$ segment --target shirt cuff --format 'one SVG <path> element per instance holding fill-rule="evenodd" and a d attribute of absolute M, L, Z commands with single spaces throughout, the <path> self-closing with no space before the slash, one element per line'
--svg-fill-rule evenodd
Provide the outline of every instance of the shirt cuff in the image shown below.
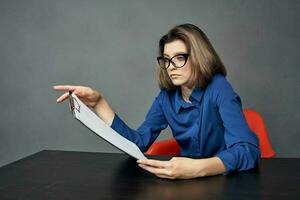
<path fill-rule="evenodd" d="M 124 123 L 116 113 L 115 114 L 113 121 L 111 125 L 111 128 L 117 132 L 117 133 L 121 134 L 123 132 L 124 128 Z"/>
<path fill-rule="evenodd" d="M 224 175 L 226 175 L 235 170 L 236 166 L 235 162 L 235 158 L 233 154 L 229 151 L 225 151 L 227 150 L 223 151 L 217 154 L 216 156 L 221 159 L 221 160 L 225 166 L 226 170 L 223 174 Z"/>

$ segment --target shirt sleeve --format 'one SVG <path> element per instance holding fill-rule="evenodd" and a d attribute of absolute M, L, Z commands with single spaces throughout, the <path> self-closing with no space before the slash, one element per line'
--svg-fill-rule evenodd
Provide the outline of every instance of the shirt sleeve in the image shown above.
<path fill-rule="evenodd" d="M 161 91 L 159 95 L 156 97 L 149 110 L 146 116 L 144 121 L 139 127 L 137 130 L 132 129 L 126 125 L 126 124 L 116 113 L 111 126 L 112 130 L 113 129 L 121 135 L 134 143 L 139 147 L 141 151 L 145 152 L 150 146 L 154 141 L 162 130 L 166 128 L 168 124 L 162 109 L 161 104 L 163 96 L 163 92 Z"/>
<path fill-rule="evenodd" d="M 224 130 L 224 138 L 226 146 L 225 150 L 218 153 L 217 156 L 221 159 L 224 164 L 226 168 L 225 174 L 228 174 L 229 172 L 237 170 L 238 171 L 247 170 L 255 167 L 260 159 L 260 151 L 257 137 L 250 129 L 247 123 L 242 110 L 242 105 L 240 97 L 234 92 L 229 82 L 224 78 L 222 78 L 216 82 L 216 96 L 217 106 L 219 110 L 220 115 L 223 122 Z"/>

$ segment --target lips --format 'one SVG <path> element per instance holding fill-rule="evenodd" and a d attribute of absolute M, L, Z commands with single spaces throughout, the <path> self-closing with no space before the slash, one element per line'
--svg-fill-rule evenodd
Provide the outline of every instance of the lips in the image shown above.
<path fill-rule="evenodd" d="M 178 74 L 171 74 L 170 77 L 173 78 L 181 76 Z"/>

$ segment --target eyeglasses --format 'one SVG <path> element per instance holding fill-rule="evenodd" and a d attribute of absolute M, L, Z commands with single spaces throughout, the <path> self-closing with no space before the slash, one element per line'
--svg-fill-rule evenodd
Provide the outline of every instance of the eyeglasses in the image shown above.
<path fill-rule="evenodd" d="M 184 66 L 186 64 L 189 54 L 185 53 L 187 54 L 180 54 L 176 55 L 171 58 L 170 59 L 162 56 L 158 57 L 157 58 L 158 63 L 161 68 L 166 70 L 170 65 L 171 62 L 175 68 L 180 68 Z"/>

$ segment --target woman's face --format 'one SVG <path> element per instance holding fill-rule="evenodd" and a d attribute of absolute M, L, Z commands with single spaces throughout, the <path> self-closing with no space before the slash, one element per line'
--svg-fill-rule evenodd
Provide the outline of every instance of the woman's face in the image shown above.
<path fill-rule="evenodd" d="M 176 68 L 171 61 L 170 65 L 167 69 L 167 72 L 173 84 L 177 86 L 186 86 L 187 83 L 191 75 L 191 65 L 190 60 L 188 57 L 187 61 L 184 66 L 180 68 Z M 181 40 L 174 40 L 173 42 L 167 43 L 165 44 L 164 49 L 164 54 L 163 56 L 170 59 L 171 58 L 179 54 L 187 54 L 188 52 L 185 43 Z M 176 57 L 172 60 L 175 61 Z M 179 58 L 177 59 L 182 59 L 183 58 Z"/>

